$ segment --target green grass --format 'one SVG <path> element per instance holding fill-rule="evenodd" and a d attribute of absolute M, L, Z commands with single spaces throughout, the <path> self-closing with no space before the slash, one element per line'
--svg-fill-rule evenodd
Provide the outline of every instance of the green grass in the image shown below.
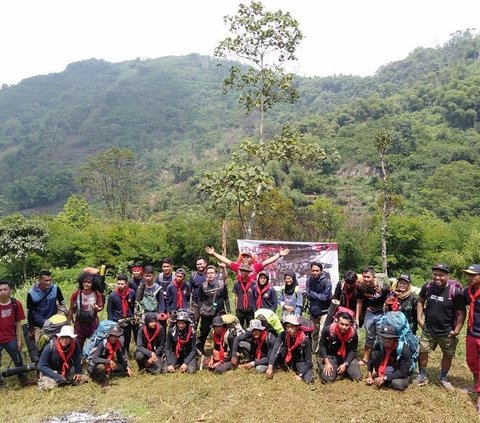
<path fill-rule="evenodd" d="M 457 391 L 447 392 L 437 384 L 440 355 L 439 350 L 431 354 L 428 369 L 430 384 L 424 387 L 411 386 L 404 392 L 398 392 L 366 386 L 364 382 L 356 383 L 346 380 L 340 380 L 330 385 L 323 385 L 317 381 L 310 386 L 294 381 L 292 373 L 276 373 L 274 379 L 270 381 L 263 376 L 239 369 L 222 375 L 215 375 L 205 370 L 194 375 L 174 374 L 153 376 L 135 373 L 135 378 L 116 379 L 111 389 L 104 391 L 94 382 L 82 386 L 59 388 L 50 392 L 41 392 L 35 387 L 21 388 L 14 377 L 7 379 L 7 389 L 2 390 L 2 405 L 0 409 L 0 422 L 39 422 L 50 417 L 63 415 L 73 411 L 102 413 L 115 410 L 137 422 L 228 422 L 239 421 L 243 423 L 280 422 L 379 422 L 392 421 L 396 423 L 433 422 L 457 423 L 480 421 L 475 409 L 473 398 L 460 392 L 460 388 L 472 385 L 471 374 L 465 362 L 465 341 L 462 335 L 449 377 Z M 74 284 L 62 285 L 68 299 Z M 3 364 L 8 364 L 9 360 L 4 353 Z M 16 294 L 20 299 L 25 297 L 21 291 Z M 135 369 L 137 364 L 131 359 L 131 363 Z"/>

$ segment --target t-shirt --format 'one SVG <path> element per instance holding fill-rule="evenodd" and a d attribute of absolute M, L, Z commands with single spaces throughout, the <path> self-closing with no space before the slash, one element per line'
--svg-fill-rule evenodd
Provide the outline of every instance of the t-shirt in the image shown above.
<path fill-rule="evenodd" d="M 21 302 L 17 300 L 17 315 L 15 318 L 15 311 L 13 306 L 11 302 L 6 305 L 0 304 L 0 344 L 4 344 L 9 342 L 16 338 L 16 327 L 15 322 L 20 321 L 25 319 L 25 314 Z"/>
<path fill-rule="evenodd" d="M 384 304 L 389 292 L 389 288 L 384 286 L 380 289 L 380 292 L 376 292 L 372 294 L 367 294 L 360 286 L 357 290 L 357 300 L 363 300 L 363 306 L 368 310 L 375 314 L 383 313 Z"/>
<path fill-rule="evenodd" d="M 460 289 L 455 287 L 454 294 L 454 298 L 450 298 L 450 288 L 449 284 L 442 288 L 438 287 L 434 282 L 424 284 L 420 292 L 419 297 L 425 301 L 424 309 L 425 319 L 424 330 L 429 333 L 436 336 L 444 336 L 454 329 L 457 311 L 465 311 L 465 298 Z"/>

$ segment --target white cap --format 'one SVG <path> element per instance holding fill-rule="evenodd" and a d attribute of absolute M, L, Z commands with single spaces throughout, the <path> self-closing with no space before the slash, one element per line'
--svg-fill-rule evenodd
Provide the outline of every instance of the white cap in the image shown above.
<path fill-rule="evenodd" d="M 73 338 L 73 339 L 77 337 L 77 335 L 75 335 L 73 327 L 66 325 L 62 327 L 60 331 L 57 335 L 57 337 L 68 337 Z"/>

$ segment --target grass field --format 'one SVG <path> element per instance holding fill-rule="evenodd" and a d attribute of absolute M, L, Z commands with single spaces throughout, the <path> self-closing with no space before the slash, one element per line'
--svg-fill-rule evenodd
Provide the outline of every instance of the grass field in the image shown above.
<path fill-rule="evenodd" d="M 21 388 L 14 377 L 7 379 L 7 388 L 1 391 L 0 422 L 40 422 L 50 417 L 63 415 L 73 411 L 103 413 L 114 409 L 135 422 L 293 422 L 297 423 L 318 422 L 382 422 L 408 423 L 480 422 L 472 397 L 462 393 L 460 389 L 472 385 L 471 374 L 465 362 L 465 344 L 463 331 L 449 378 L 452 383 L 458 390 L 450 392 L 437 385 L 440 351 L 431 354 L 428 370 L 430 385 L 423 387 L 410 386 L 404 393 L 367 386 L 364 382 L 355 383 L 347 380 L 341 380 L 329 385 L 323 385 L 318 381 L 309 386 L 301 382 L 294 382 L 292 373 L 276 373 L 273 380 L 268 380 L 263 376 L 240 369 L 218 376 L 204 370 L 194 375 L 176 374 L 152 376 L 135 372 L 135 378 L 117 379 L 109 390 L 102 390 L 99 385 L 92 383 L 77 387 L 63 387 L 50 392 L 41 392 L 35 387 Z M 3 365 L 8 364 L 9 359 L 4 352 Z M 25 293 L 17 292 L 18 298 L 24 298 Z M 136 369 L 136 363 L 131 359 L 132 366 Z"/>
<path fill-rule="evenodd" d="M 276 373 L 273 380 L 267 380 L 262 376 L 240 369 L 218 376 L 204 370 L 194 375 L 176 374 L 154 376 L 136 373 L 134 378 L 117 379 L 109 390 L 103 390 L 95 383 L 74 387 L 59 388 L 50 392 L 39 392 L 36 387 L 21 388 L 13 377 L 8 379 L 8 389 L 2 390 L 1 422 L 40 422 L 46 418 L 65 414 L 74 411 L 103 412 L 115 410 L 137 422 L 288 422 L 379 422 L 392 421 L 396 423 L 429 422 L 469 422 L 480 421 L 474 407 L 473 398 L 459 391 L 448 392 L 435 383 L 440 354 L 436 351 L 431 358 L 429 368 L 430 385 L 423 387 L 410 386 L 405 393 L 366 386 L 363 382 L 357 383 L 341 380 L 329 385 L 323 385 L 317 381 L 310 386 L 294 381 L 291 373 Z M 455 387 L 462 388 L 471 385 L 471 376 L 464 360 L 464 347 L 461 343 L 449 377 Z"/>

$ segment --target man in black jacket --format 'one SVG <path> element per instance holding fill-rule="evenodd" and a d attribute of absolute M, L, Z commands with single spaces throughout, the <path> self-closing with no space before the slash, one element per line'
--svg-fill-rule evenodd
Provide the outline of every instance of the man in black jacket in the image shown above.
<path fill-rule="evenodd" d="M 326 383 L 335 381 L 338 375 L 347 375 L 353 380 L 357 381 L 361 380 L 362 375 L 358 361 L 356 358 L 356 353 L 358 346 L 358 335 L 353 325 L 354 319 L 353 312 L 342 311 L 336 314 L 336 321 L 329 326 L 323 329 L 319 347 L 319 357 L 322 361 L 319 370 L 321 380 Z"/>
<path fill-rule="evenodd" d="M 398 352 L 398 336 L 394 328 L 390 326 L 382 326 L 380 332 L 380 340 L 376 342 L 368 363 L 368 376 L 366 382 L 369 385 L 374 385 L 377 387 L 385 386 L 397 390 L 405 390 L 409 384 L 409 378 L 412 361 L 410 350 L 405 342 L 402 349 Z"/>

